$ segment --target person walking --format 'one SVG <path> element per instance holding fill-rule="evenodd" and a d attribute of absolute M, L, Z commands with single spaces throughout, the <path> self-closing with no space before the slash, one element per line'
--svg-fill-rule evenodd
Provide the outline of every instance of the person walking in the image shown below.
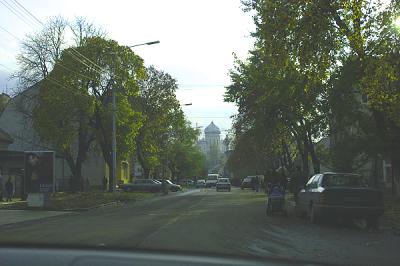
<path fill-rule="evenodd" d="M 162 181 L 162 185 L 161 187 L 163 194 L 164 195 L 168 195 L 168 189 L 169 191 L 168 184 L 165 179 L 165 177 Z"/>
<path fill-rule="evenodd" d="M 107 191 L 107 185 L 108 181 L 106 177 L 104 176 L 102 180 L 103 191 Z"/>
<path fill-rule="evenodd" d="M 13 191 L 13 183 L 11 181 L 11 176 L 6 183 L 5 186 L 7 195 L 6 197 L 6 201 L 12 201 Z"/>

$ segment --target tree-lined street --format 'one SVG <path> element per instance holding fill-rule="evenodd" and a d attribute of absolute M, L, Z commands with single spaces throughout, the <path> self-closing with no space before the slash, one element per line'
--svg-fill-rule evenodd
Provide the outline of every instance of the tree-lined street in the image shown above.
<path fill-rule="evenodd" d="M 265 256 L 274 256 L 344 264 L 373 265 L 396 265 L 398 261 L 397 248 L 400 243 L 400 239 L 389 227 L 380 232 L 370 232 L 354 226 L 344 226 L 339 223 L 312 225 L 306 220 L 291 216 L 287 217 L 278 214 L 267 217 L 265 213 L 265 193 L 234 188 L 231 192 L 217 192 L 213 189 L 198 189 L 128 204 L 118 207 L 107 207 L 80 213 L 69 213 L 65 215 L 17 224 L 7 225 L 0 227 L 0 241 L 6 242 L 51 243 L 113 247 L 144 248 L 234 254 Z"/>

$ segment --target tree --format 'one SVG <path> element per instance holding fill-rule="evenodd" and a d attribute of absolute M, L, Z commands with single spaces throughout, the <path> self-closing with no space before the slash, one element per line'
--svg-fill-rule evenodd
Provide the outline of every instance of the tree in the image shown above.
<path fill-rule="evenodd" d="M 385 57 L 383 51 L 391 58 L 395 58 L 392 50 L 386 47 L 399 47 L 395 41 L 398 36 L 393 34 L 390 25 L 398 11 L 398 5 L 395 1 L 385 9 L 380 9 L 378 1 L 350 1 L 346 0 L 301 2 L 293 1 L 251 0 L 243 2 L 247 11 L 253 11 L 256 30 L 253 34 L 257 42 L 247 61 L 236 61 L 236 67 L 231 73 L 232 86 L 228 88 L 226 100 L 238 104 L 240 114 L 248 120 L 250 125 L 246 130 L 257 127 L 264 132 L 274 132 L 273 127 L 279 132 L 289 132 L 283 139 L 282 146 L 287 147 L 294 141 L 303 164 L 303 171 L 308 173 L 308 162 L 310 157 L 315 173 L 319 172 L 320 159 L 314 144 L 322 137 L 329 133 L 336 135 L 346 133 L 345 126 L 351 125 L 357 134 L 345 138 L 353 145 L 353 151 L 347 155 L 351 164 L 359 155 L 376 156 L 378 152 L 384 151 L 387 144 L 395 142 L 396 130 L 393 123 L 394 115 L 389 116 L 388 107 L 392 108 L 391 113 L 396 115 L 398 106 L 388 91 L 395 86 L 393 75 L 396 65 L 388 63 L 393 69 L 384 66 L 381 59 Z M 381 99 L 380 104 L 371 100 L 370 111 L 377 122 L 373 126 L 368 112 L 359 112 L 363 107 L 353 98 L 356 91 L 367 94 L 372 100 Z M 259 127 L 270 118 L 277 122 L 268 128 Z M 271 141 L 278 143 L 282 140 L 278 133 Z M 351 82 L 342 82 L 346 77 L 352 71 Z M 333 157 L 343 160 L 337 152 Z M 390 83 L 378 83 L 383 78 Z M 342 142 L 336 146 L 336 151 L 340 150 Z M 382 94 L 382 84 L 387 90 Z M 400 154 L 392 149 L 391 154 Z M 370 62 L 379 62 L 379 66 Z M 348 115 L 355 110 L 355 114 Z M 341 165 L 346 168 L 353 167 Z M 363 80 L 369 84 L 363 84 Z"/>
<path fill-rule="evenodd" d="M 3 93 L 1 94 L 0 95 L 0 116 L 1 114 L 5 108 L 10 98 L 7 94 Z"/>
<path fill-rule="evenodd" d="M 174 124 L 167 147 L 168 167 L 172 174 L 173 179 L 178 178 L 186 178 L 196 176 L 200 176 L 203 174 L 206 167 L 206 163 L 205 156 L 202 154 L 197 145 L 197 141 L 200 131 L 197 129 L 192 128 L 190 123 L 184 118 L 182 113 L 181 119 L 177 119 Z"/>
<path fill-rule="evenodd" d="M 27 35 L 26 39 L 21 44 L 21 51 L 17 58 L 17 62 L 19 66 L 19 70 L 12 77 L 17 78 L 20 85 L 25 88 L 29 87 L 37 83 L 46 77 L 53 68 L 55 63 L 61 56 L 62 51 L 66 47 L 65 32 L 68 23 L 63 17 L 53 17 L 47 21 L 42 30 L 35 34 Z"/>
<path fill-rule="evenodd" d="M 149 177 L 150 171 L 161 165 L 166 168 L 167 158 L 166 149 L 171 133 L 174 129 L 174 124 L 177 119 L 183 119 L 182 112 L 179 102 L 176 97 L 175 93 L 177 89 L 177 82 L 170 75 L 156 69 L 152 65 L 146 70 L 147 76 L 140 84 L 140 94 L 138 98 L 133 99 L 133 105 L 140 110 L 143 116 L 143 125 L 139 130 L 136 140 L 136 149 L 137 157 L 144 171 L 145 178 Z"/>
<path fill-rule="evenodd" d="M 63 51 L 60 59 L 55 65 L 53 69 L 40 85 L 39 104 L 34 110 L 34 126 L 44 140 L 48 141 L 58 150 L 63 152 L 74 176 L 75 190 L 82 184 L 81 168 L 92 143 L 96 143 L 100 147 L 104 159 L 108 165 L 112 165 L 111 152 L 111 140 L 112 90 L 115 90 L 117 102 L 117 144 L 118 154 L 122 157 L 133 151 L 135 144 L 134 140 L 141 125 L 140 115 L 133 108 L 128 99 L 139 92 L 138 80 L 144 78 L 144 69 L 142 59 L 133 53 L 129 47 L 119 46 L 117 42 L 98 37 L 86 38 L 80 47 L 72 47 Z M 76 54 L 81 54 L 80 58 L 76 58 Z"/>
<path fill-rule="evenodd" d="M 85 38 L 94 37 L 106 37 L 105 31 L 91 23 L 82 17 L 77 17 L 74 21 L 70 22 L 61 16 L 52 17 L 47 21 L 39 32 L 32 34 L 28 34 L 21 44 L 21 50 L 17 57 L 17 63 L 20 69 L 11 76 L 17 79 L 20 86 L 24 89 L 33 85 L 39 82 L 47 76 L 53 68 L 57 60 L 59 60 L 64 49 L 68 48 L 68 44 L 72 41 L 76 46 L 80 46 Z M 72 33 L 72 40 L 68 39 L 68 28 Z M 74 49 L 69 51 L 73 53 Z"/>

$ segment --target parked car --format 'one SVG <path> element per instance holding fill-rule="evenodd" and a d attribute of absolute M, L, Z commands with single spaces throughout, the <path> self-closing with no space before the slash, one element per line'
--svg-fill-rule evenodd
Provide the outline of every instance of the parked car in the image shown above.
<path fill-rule="evenodd" d="M 203 179 L 199 179 L 201 180 L 197 180 L 196 187 L 199 188 L 204 188 L 206 185 L 206 181 Z"/>
<path fill-rule="evenodd" d="M 219 178 L 217 181 L 216 186 L 216 190 L 217 192 L 221 190 L 224 190 L 231 191 L 231 184 L 229 178 Z"/>
<path fill-rule="evenodd" d="M 128 192 L 138 191 L 145 192 L 160 192 L 162 184 L 156 180 L 148 179 L 136 179 L 131 183 L 129 183 L 121 185 L 120 187 L 123 191 Z"/>
<path fill-rule="evenodd" d="M 311 177 L 303 189 L 299 192 L 296 207 L 300 214 L 307 215 L 312 223 L 317 223 L 322 218 L 329 217 L 360 218 L 365 219 L 369 226 L 378 226 L 379 217 L 383 215 L 383 199 L 382 192 L 378 189 L 369 187 L 367 180 L 361 175 L 349 173 L 336 173 L 330 172 L 328 173 L 318 174 Z"/>
<path fill-rule="evenodd" d="M 252 177 L 247 177 L 245 178 L 244 178 L 241 184 L 241 188 L 242 190 L 246 188 L 249 188 L 254 189 L 253 183 L 252 181 Z"/>
<path fill-rule="evenodd" d="M 166 181 L 169 189 L 169 191 L 176 192 L 181 190 L 182 189 L 180 185 L 175 184 L 171 181 L 167 179 Z M 162 179 L 158 179 L 156 180 L 162 184 L 163 180 Z"/>
<path fill-rule="evenodd" d="M 189 187 L 194 185 L 194 181 L 189 179 L 180 179 L 178 182 L 178 184 L 182 186 L 186 186 Z"/>

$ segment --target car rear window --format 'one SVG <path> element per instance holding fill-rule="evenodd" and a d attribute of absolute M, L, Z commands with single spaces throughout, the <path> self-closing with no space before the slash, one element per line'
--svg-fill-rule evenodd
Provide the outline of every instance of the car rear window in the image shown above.
<path fill-rule="evenodd" d="M 335 186 L 335 187 L 339 186 L 340 187 L 368 187 L 368 183 L 367 179 L 360 175 L 340 174 L 330 174 L 328 175 L 324 175 L 322 182 L 322 186 L 325 187 L 331 187 Z"/>

